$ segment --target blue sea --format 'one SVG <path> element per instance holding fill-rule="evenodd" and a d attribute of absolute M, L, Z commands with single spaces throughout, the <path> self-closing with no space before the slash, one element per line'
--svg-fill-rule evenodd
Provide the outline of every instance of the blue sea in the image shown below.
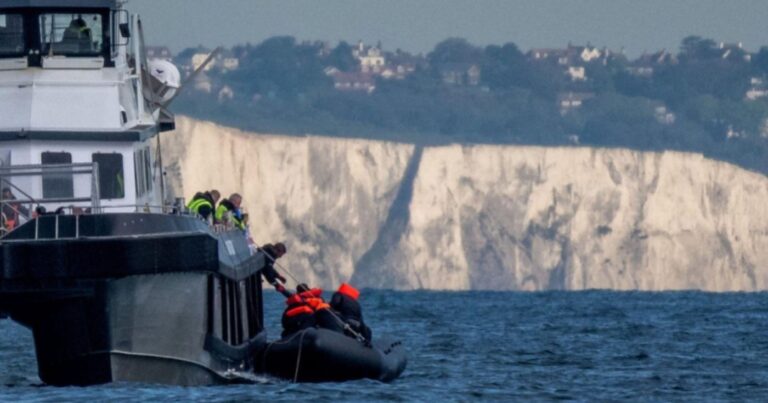
<path fill-rule="evenodd" d="M 408 367 L 400 378 L 388 384 L 365 380 L 341 383 L 301 384 L 255 376 L 253 384 L 209 387 L 180 387 L 140 384 L 110 384 L 101 386 L 60 388 L 44 386 L 37 376 L 31 332 L 9 320 L 0 320 L 0 401 L 193 401 L 466 401 L 593 400 L 690 401 L 766 401 L 768 397 L 768 293 L 637 292 L 588 291 L 584 292 L 404 292 L 364 290 L 362 298 L 366 320 L 376 334 L 401 337 L 409 352 Z M 275 293 L 266 295 L 266 315 L 276 336 L 283 302 Z"/>

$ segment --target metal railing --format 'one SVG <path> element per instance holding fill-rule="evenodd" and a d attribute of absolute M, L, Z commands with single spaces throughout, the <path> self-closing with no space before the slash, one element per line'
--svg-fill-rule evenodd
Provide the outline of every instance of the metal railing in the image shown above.
<path fill-rule="evenodd" d="M 27 220 L 34 218 L 35 212 L 40 213 L 38 208 L 44 205 L 68 203 L 87 203 L 86 207 L 71 205 L 65 208 L 87 210 L 94 213 L 101 212 L 98 169 L 98 162 L 89 163 L 45 164 L 16 165 L 0 167 L 0 187 L 10 191 L 10 196 L 4 192 L 0 192 L 0 212 L 2 216 L 2 225 L 0 225 L 0 236 L 14 229 L 19 223 L 20 218 Z M 37 198 L 31 195 L 32 191 L 25 191 L 19 182 L 37 177 L 42 182 L 53 177 L 74 179 L 78 175 L 89 175 L 89 189 L 87 195 L 74 197 L 74 182 L 72 183 L 73 189 L 73 197 L 47 197 Z M 24 185 L 31 183 L 37 186 L 35 182 L 28 182 Z"/>
<path fill-rule="evenodd" d="M 98 162 L 92 162 L 90 163 L 51 164 L 17 165 L 0 167 L 0 181 L 3 187 L 7 187 L 20 193 L 26 199 L 19 199 L 15 197 L 10 199 L 5 199 L 5 195 L 0 195 L 0 202 L 4 205 L 11 202 L 17 203 L 22 202 L 40 205 L 49 203 L 90 202 L 91 211 L 98 212 L 100 208 L 100 198 L 98 170 Z M 90 175 L 90 190 L 89 195 L 82 197 L 61 197 L 35 198 L 9 179 L 17 177 L 39 177 L 43 179 L 57 174 L 74 177 L 76 175 Z"/>
<path fill-rule="evenodd" d="M 26 165 L 20 165 L 0 167 L 0 187 L 10 189 L 12 194 L 10 198 L 6 198 L 5 192 L 0 193 L 0 211 L 2 215 L 2 221 L 0 225 L 0 238 L 20 225 L 19 217 L 29 221 L 42 214 L 56 214 L 54 239 L 58 239 L 59 229 L 59 214 L 75 216 L 75 237 L 79 237 L 79 216 L 85 214 L 95 214 L 108 213 L 115 210 L 120 210 L 125 212 L 126 208 L 138 213 L 153 213 L 198 216 L 187 209 L 184 198 L 176 198 L 173 203 L 165 204 L 119 204 L 101 205 L 100 200 L 98 169 L 98 162 L 86 163 Z M 51 197 L 34 198 L 30 193 L 11 179 L 21 177 L 39 177 L 43 179 L 52 175 L 66 175 L 71 178 L 77 175 L 90 175 L 90 185 L 89 194 L 77 197 Z M 214 223 L 211 218 L 206 222 L 214 233 L 226 232 L 234 228 L 233 223 L 229 220 Z M 47 205 L 65 203 L 78 203 L 59 206 L 54 212 L 40 211 L 36 207 Z M 35 223 L 35 239 L 38 239 L 38 229 L 39 221 Z M 10 220 L 14 221 L 12 225 L 7 225 Z M 36 183 L 32 186 L 40 186 L 43 184 Z"/>

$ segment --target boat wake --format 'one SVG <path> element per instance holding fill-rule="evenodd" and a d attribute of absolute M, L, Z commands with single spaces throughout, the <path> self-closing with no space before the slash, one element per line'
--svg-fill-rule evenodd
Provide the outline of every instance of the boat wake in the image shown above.
<path fill-rule="evenodd" d="M 231 369 L 221 374 L 221 376 L 231 383 L 240 383 L 261 384 L 265 384 L 274 383 L 276 379 L 261 375 L 257 375 L 252 372 Z"/>

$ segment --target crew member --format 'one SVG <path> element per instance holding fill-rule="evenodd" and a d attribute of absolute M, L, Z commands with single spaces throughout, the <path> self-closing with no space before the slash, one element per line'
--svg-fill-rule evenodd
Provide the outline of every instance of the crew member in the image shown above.
<path fill-rule="evenodd" d="M 328 324 L 328 320 L 332 318 L 332 314 L 329 310 L 329 306 L 322 298 L 322 291 L 319 287 L 310 289 L 306 284 L 299 284 L 296 288 L 296 293 L 286 299 L 286 308 L 283 313 L 281 321 L 283 327 L 282 338 L 301 330 L 311 327 L 323 327 Z"/>
<path fill-rule="evenodd" d="M 243 198 L 237 193 L 233 193 L 230 197 L 221 201 L 215 211 L 215 222 L 224 224 L 231 223 L 238 229 L 245 230 L 245 225 L 239 210 Z"/>
<path fill-rule="evenodd" d="M 92 32 L 83 18 L 72 19 L 69 26 L 65 30 L 63 34 L 62 41 L 65 43 L 73 44 L 78 46 L 78 52 L 88 51 L 92 50 Z"/>
<path fill-rule="evenodd" d="M 285 289 L 283 285 L 286 283 L 286 279 L 275 270 L 274 266 L 276 260 L 283 256 L 287 251 L 286 247 L 283 243 L 279 242 L 275 244 L 269 244 L 263 245 L 260 249 L 266 254 L 265 259 L 265 265 L 262 271 L 262 273 L 268 283 L 272 285 L 276 290 L 289 297 L 291 295 Z"/>
<path fill-rule="evenodd" d="M 187 206 L 192 213 L 200 215 L 203 219 L 207 220 L 210 215 L 214 212 L 216 203 L 217 203 L 220 197 L 220 193 L 216 190 L 209 191 L 196 193 L 190 201 Z"/>
<path fill-rule="evenodd" d="M 357 289 L 346 283 L 342 283 L 336 292 L 332 296 L 330 306 L 347 325 L 349 325 L 349 329 L 344 329 L 344 333 L 352 337 L 357 337 L 350 330 L 364 337 L 367 342 L 371 341 L 372 332 L 369 327 L 364 324 L 361 306 L 358 300 L 360 293 Z"/>
<path fill-rule="evenodd" d="M 13 230 L 19 223 L 19 218 L 22 216 L 29 216 L 29 210 L 19 203 L 9 187 L 2 188 L 2 210 L 3 224 L 6 230 L 9 231 Z"/>

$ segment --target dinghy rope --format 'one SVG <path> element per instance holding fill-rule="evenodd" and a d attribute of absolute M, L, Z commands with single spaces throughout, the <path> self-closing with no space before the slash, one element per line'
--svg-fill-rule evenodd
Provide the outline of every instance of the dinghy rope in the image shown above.
<path fill-rule="evenodd" d="M 294 376 L 293 381 L 293 383 L 297 383 L 299 371 L 302 352 L 304 335 L 305 337 L 307 330 L 303 330 L 299 342 L 299 347 L 297 355 L 297 359 L 296 363 Z"/>

